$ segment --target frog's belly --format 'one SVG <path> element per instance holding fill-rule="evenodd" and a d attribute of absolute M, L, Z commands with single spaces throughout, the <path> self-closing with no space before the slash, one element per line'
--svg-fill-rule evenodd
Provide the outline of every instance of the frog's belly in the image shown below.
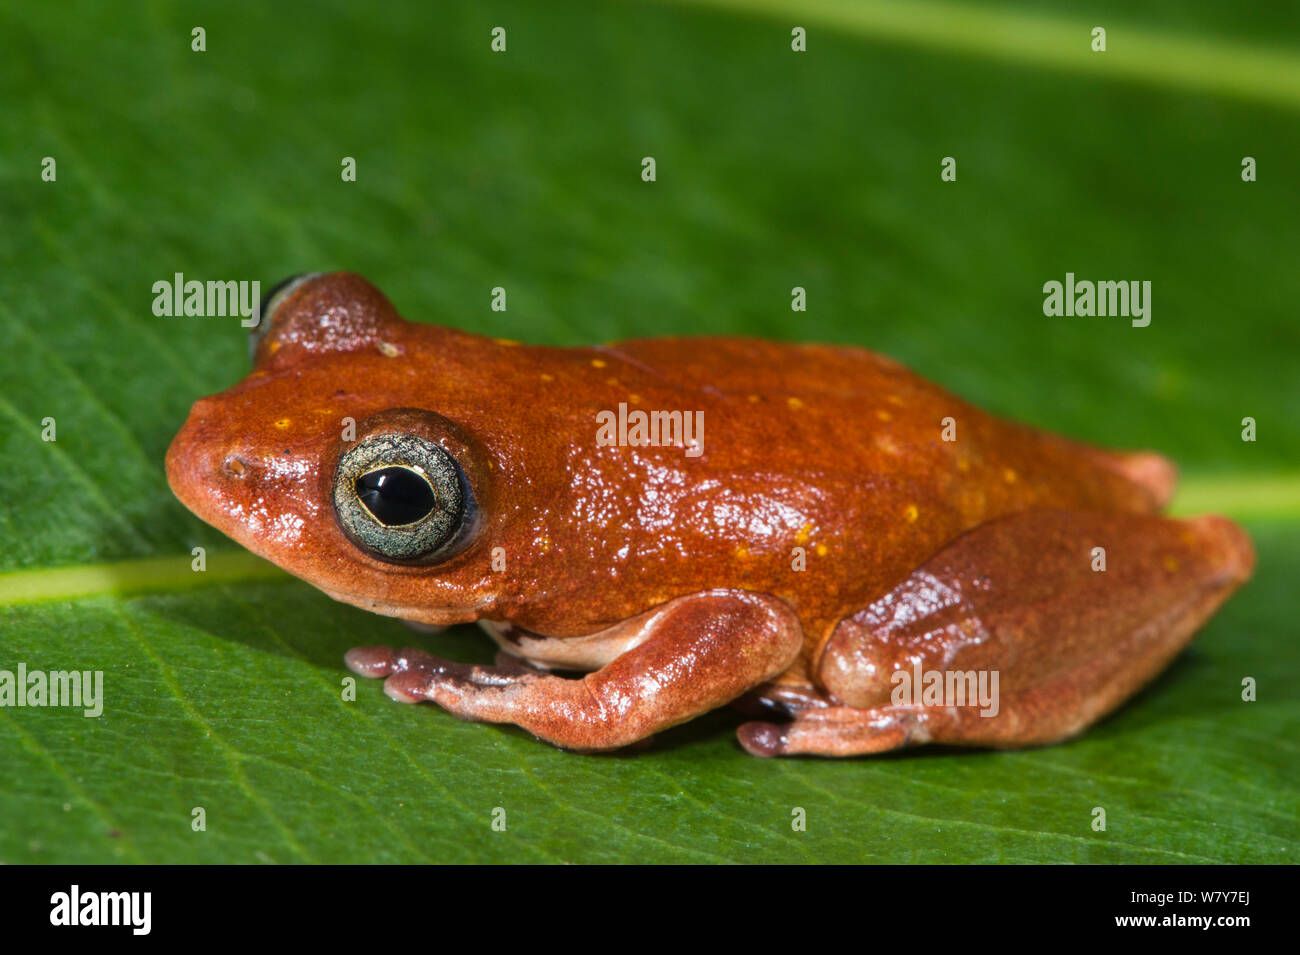
<path fill-rule="evenodd" d="M 522 658 L 543 669 L 586 671 L 598 670 L 642 643 L 654 633 L 661 617 L 669 613 L 682 601 L 695 599 L 697 595 L 689 594 L 666 602 L 646 612 L 618 623 L 604 630 L 578 637 L 549 637 L 527 630 L 507 621 L 480 619 L 477 624 L 506 652 Z M 778 679 L 782 682 L 807 684 L 806 649 Z"/>
<path fill-rule="evenodd" d="M 535 666 L 549 670 L 594 671 L 606 665 L 625 652 L 636 647 L 648 637 L 650 631 L 643 623 L 633 626 L 637 621 L 643 621 L 644 615 L 616 625 L 606 630 L 580 637 L 554 638 L 533 633 L 508 622 L 482 619 L 478 621 L 479 626 L 506 652 L 523 658 Z"/>

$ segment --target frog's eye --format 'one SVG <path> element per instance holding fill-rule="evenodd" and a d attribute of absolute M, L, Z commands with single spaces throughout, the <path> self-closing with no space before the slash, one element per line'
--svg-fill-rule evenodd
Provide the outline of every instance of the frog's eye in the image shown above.
<path fill-rule="evenodd" d="M 450 454 L 430 440 L 408 433 L 386 433 L 367 436 L 341 455 L 334 477 L 333 502 L 340 525 L 355 544 L 377 558 L 392 562 L 423 562 L 441 555 L 456 538 L 464 525 L 469 493 L 462 471 Z"/>

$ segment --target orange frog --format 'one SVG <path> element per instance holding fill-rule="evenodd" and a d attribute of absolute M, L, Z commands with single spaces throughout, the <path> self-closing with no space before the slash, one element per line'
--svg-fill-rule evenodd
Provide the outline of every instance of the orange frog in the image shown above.
<path fill-rule="evenodd" d="M 1175 485 L 1174 468 L 1158 455 L 1101 450 L 992 417 L 879 355 L 854 347 L 781 344 L 737 338 L 665 338 L 577 348 L 531 346 L 403 320 L 380 292 L 355 274 L 299 276 L 271 295 L 254 336 L 255 370 L 229 391 L 197 401 L 167 455 L 168 481 L 185 506 L 232 538 L 341 601 L 424 625 L 478 621 L 501 647 L 494 667 L 453 663 L 413 649 L 355 648 L 345 660 L 356 673 L 382 678 L 394 700 L 434 702 L 461 718 L 515 724 L 558 746 L 582 751 L 621 748 L 734 700 L 758 718 L 739 727 L 740 743 L 755 755 L 874 753 L 927 742 L 1000 747 L 1046 744 L 1078 734 L 1152 679 L 1253 570 L 1253 548 L 1241 528 L 1218 516 L 1177 521 L 1157 516 Z"/>

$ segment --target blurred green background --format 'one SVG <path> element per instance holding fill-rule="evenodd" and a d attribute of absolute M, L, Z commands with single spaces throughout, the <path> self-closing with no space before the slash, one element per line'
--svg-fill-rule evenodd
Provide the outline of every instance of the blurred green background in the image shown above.
<path fill-rule="evenodd" d="M 1293 590 L 1300 511 L 1300 338 L 1294 312 L 1300 297 L 1300 16 L 1289 2 L 1231 8 L 1205 0 L 1143 4 L 788 2 L 705 3 L 69 4 L 0 6 L 0 331 L 0 667 L 105 669 L 106 714 L 0 709 L 0 861 L 1032 861 L 1121 862 L 1290 861 L 1300 832 L 1296 741 L 1300 724 Z M 1161 449 L 1184 468 L 1183 511 L 1222 510 L 1246 522 L 1260 550 L 1258 575 L 1162 678 L 1117 715 L 1069 746 L 1015 753 L 921 751 L 853 762 L 753 760 L 733 742 L 734 716 L 721 712 L 671 732 L 647 752 L 594 758 L 560 753 L 512 729 L 460 723 L 431 707 L 399 708 L 366 683 L 353 704 L 339 701 L 342 652 L 354 644 L 411 642 L 401 624 L 340 605 L 253 562 L 173 500 L 162 474 L 163 452 L 194 398 L 228 387 L 247 372 L 246 338 L 236 319 L 155 318 L 150 287 L 161 278 L 262 279 L 344 267 L 367 275 L 410 317 L 528 341 L 565 344 L 660 334 L 726 333 L 859 344 L 884 352 L 989 409 L 1097 443 Z M 1070 270 L 1081 278 L 1151 280 L 1153 322 L 1042 316 L 1042 284 Z M 428 643 L 460 659 L 487 659 L 487 641 L 465 627 Z M 189 574 L 189 549 L 209 548 L 208 575 Z M 1239 701 L 1244 676 L 1260 679 L 1259 702 Z M 1108 28 L 1108 52 L 1089 51 L 1092 26 Z M 490 311 L 489 289 L 507 287 L 509 311 Z M 789 311 L 793 285 L 808 289 L 808 312 Z M 807 53 L 790 51 L 791 27 L 807 27 Z M 958 182 L 939 181 L 943 156 L 957 158 Z M 640 181 L 641 157 L 656 157 L 658 182 Z M 340 181 L 341 157 L 356 157 L 357 182 Z M 1258 182 L 1241 181 L 1242 157 L 1258 160 Z M 44 416 L 58 420 L 58 442 L 39 439 Z M 1258 420 L 1257 442 L 1240 440 L 1242 417 Z M 1090 830 L 1093 806 L 1107 808 L 1107 832 Z M 494 26 L 506 27 L 507 52 L 490 51 Z M 57 182 L 40 181 L 44 156 L 57 159 Z M 794 806 L 808 811 L 807 832 L 790 830 Z M 507 809 L 508 831 L 490 830 L 493 808 Z M 206 52 L 191 51 L 191 28 L 206 29 Z M 190 829 L 194 806 L 206 808 L 207 831 Z"/>

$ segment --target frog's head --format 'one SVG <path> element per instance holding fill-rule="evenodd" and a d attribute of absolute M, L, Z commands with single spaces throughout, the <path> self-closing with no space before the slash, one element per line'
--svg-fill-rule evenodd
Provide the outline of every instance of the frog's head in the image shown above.
<path fill-rule="evenodd" d="M 434 623 L 451 623 L 478 618 L 497 586 L 482 555 L 484 514 L 492 496 L 486 452 L 465 427 L 439 412 L 466 406 L 455 384 L 470 375 L 464 333 L 403 321 L 379 290 L 355 274 L 299 276 L 276 288 L 265 301 L 260 324 L 253 331 L 254 371 L 229 391 L 197 401 L 167 454 L 167 475 L 174 493 L 193 512 L 251 550 L 336 597 L 373 611 Z M 425 356 L 419 363 L 402 359 L 414 354 Z"/>

